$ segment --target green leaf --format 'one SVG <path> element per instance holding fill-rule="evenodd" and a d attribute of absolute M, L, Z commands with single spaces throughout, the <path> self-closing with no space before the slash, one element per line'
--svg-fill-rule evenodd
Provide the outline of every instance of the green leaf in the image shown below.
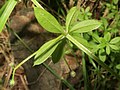
<path fill-rule="evenodd" d="M 58 44 L 58 43 L 52 47 L 47 50 L 49 51 L 46 51 L 40 55 L 39 55 L 37 60 L 34 62 L 34 66 L 37 65 L 39 65 L 47 60 L 55 50 L 57 48 Z"/>
<path fill-rule="evenodd" d="M 93 40 L 98 43 L 101 43 L 100 36 L 99 38 L 98 34 L 94 33 L 92 33 Z"/>
<path fill-rule="evenodd" d="M 4 5 L 3 5 L 1 9 L 0 7 L 0 16 L 1 16 L 5 9 L 8 3 L 8 1 L 6 1 Z"/>
<path fill-rule="evenodd" d="M 61 58 L 63 54 L 65 43 L 66 45 L 66 40 L 64 38 L 59 44 L 55 50 L 52 55 L 52 59 L 53 63 L 57 63 Z"/>
<path fill-rule="evenodd" d="M 119 50 L 120 48 L 118 46 L 114 45 L 108 45 L 114 50 Z"/>
<path fill-rule="evenodd" d="M 4 7 L 7 7 L 3 10 L 5 11 L 2 11 L 2 15 L 0 17 L 0 32 L 1 32 L 5 25 L 5 24 L 11 13 L 17 3 L 17 0 L 9 0 L 7 4 L 8 5 Z"/>
<path fill-rule="evenodd" d="M 120 64 L 118 64 L 117 66 L 116 64 L 116 69 L 120 69 Z"/>
<path fill-rule="evenodd" d="M 46 51 L 38 56 L 37 60 L 34 62 L 34 66 L 37 65 L 39 65 L 47 60 L 55 50 L 57 48 L 58 44 L 58 43 L 52 46 L 52 47 L 47 50 L 49 51 Z"/>
<path fill-rule="evenodd" d="M 102 37 L 99 38 L 99 39 L 101 43 L 103 43 L 107 44 L 106 40 Z"/>
<path fill-rule="evenodd" d="M 97 44 L 98 48 L 104 48 L 106 45 L 106 43 L 100 43 L 98 46 Z"/>
<path fill-rule="evenodd" d="M 80 43 L 87 47 L 90 47 L 91 48 L 90 44 L 87 42 L 87 40 L 81 37 L 80 34 L 73 34 L 72 37 L 74 38 Z"/>
<path fill-rule="evenodd" d="M 117 37 L 113 38 L 110 42 L 111 44 L 115 44 L 119 42 L 120 42 L 120 37 Z"/>
<path fill-rule="evenodd" d="M 100 49 L 99 52 L 99 57 L 101 61 L 105 62 L 106 58 L 105 50 L 104 49 Z"/>
<path fill-rule="evenodd" d="M 108 56 L 110 53 L 110 48 L 108 44 L 106 47 L 106 52 Z"/>
<path fill-rule="evenodd" d="M 68 13 L 66 19 L 66 30 L 69 31 L 70 27 L 72 24 L 73 23 L 77 20 L 78 11 L 80 11 L 76 8 L 78 7 L 72 7 Z"/>
<path fill-rule="evenodd" d="M 106 18 L 102 17 L 101 18 L 102 22 L 105 29 L 107 29 L 108 25 L 108 22 Z"/>
<path fill-rule="evenodd" d="M 62 27 L 54 17 L 54 16 L 50 14 L 50 13 L 43 9 L 38 7 L 34 7 L 34 10 L 35 16 L 37 19 L 37 20 L 41 26 L 47 30 L 47 31 L 55 33 L 64 33 L 64 31 Z"/>
<path fill-rule="evenodd" d="M 81 22 L 80 22 L 73 26 L 71 30 L 70 31 L 70 32 L 75 33 L 81 33 L 91 31 L 98 28 L 101 24 L 101 23 L 96 20 L 86 20 Z"/>
<path fill-rule="evenodd" d="M 114 4 L 117 4 L 119 0 L 113 0 Z"/>
<path fill-rule="evenodd" d="M 111 34 L 109 32 L 104 35 L 104 39 L 108 42 L 109 42 L 111 38 Z"/>
<path fill-rule="evenodd" d="M 90 11 L 90 7 L 88 6 L 85 10 L 86 14 L 87 13 Z"/>
<path fill-rule="evenodd" d="M 60 36 L 57 38 L 49 41 L 43 45 L 41 47 L 37 52 L 37 54 L 36 54 L 34 59 L 37 61 L 34 62 L 34 66 L 37 65 L 41 64 L 42 63 L 48 59 L 49 57 L 54 51 L 57 47 L 59 43 L 57 43 L 61 40 L 62 36 L 63 35 Z"/>

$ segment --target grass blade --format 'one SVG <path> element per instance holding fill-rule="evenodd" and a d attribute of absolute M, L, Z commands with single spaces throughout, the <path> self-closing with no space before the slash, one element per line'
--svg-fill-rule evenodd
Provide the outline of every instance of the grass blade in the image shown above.
<path fill-rule="evenodd" d="M 4 11 L 1 16 L 0 19 L 0 32 L 1 32 L 5 25 L 5 24 L 11 13 L 17 3 L 17 0 L 9 0 L 7 5 L 5 9 L 4 10 Z"/>

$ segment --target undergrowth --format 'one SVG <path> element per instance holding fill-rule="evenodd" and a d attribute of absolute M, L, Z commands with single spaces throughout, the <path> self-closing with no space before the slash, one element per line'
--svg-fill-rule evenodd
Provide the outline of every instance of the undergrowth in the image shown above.
<path fill-rule="evenodd" d="M 72 90 L 78 89 L 78 90 L 84 87 L 84 90 L 118 90 L 120 89 L 119 85 L 120 75 L 120 37 L 119 38 L 120 32 L 120 6 L 119 8 L 120 1 L 118 0 L 92 0 L 88 1 L 80 0 L 56 0 L 53 2 L 52 0 L 48 0 L 47 4 L 45 4 L 46 2 L 45 1 L 37 0 L 31 0 L 33 3 L 34 13 L 37 20 L 40 25 L 49 32 L 56 34 L 59 36 L 54 39 L 49 41 L 41 46 L 39 50 L 35 52 L 24 60 L 18 65 L 13 69 L 13 74 L 11 82 L 14 86 L 14 76 L 15 72 L 20 66 L 31 58 L 34 57 L 35 61 L 34 62 L 34 66 L 38 65 L 43 63 L 46 68 L 54 75 L 59 79 L 68 87 Z M 79 50 L 82 54 L 82 60 L 81 58 L 82 63 L 83 79 L 84 84 L 78 83 L 76 85 L 72 85 L 66 80 L 62 77 L 61 77 L 44 63 L 48 58 L 52 59 L 53 63 L 56 63 L 67 54 L 72 54 L 75 58 L 76 56 L 74 53 Z M 4 26 L 12 11 L 18 1 L 14 0 L 8 0 L 2 7 L 0 10 L 0 30 L 1 32 L 4 27 Z M 70 75 L 71 73 L 71 77 L 73 77 L 78 73 L 76 72 L 71 70 Z M 67 48 L 70 47 L 69 49 Z"/>

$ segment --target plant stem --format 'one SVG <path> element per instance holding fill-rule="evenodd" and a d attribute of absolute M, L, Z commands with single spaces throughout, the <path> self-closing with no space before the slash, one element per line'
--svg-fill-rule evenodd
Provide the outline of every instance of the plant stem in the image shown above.
<path fill-rule="evenodd" d="M 75 59 L 78 65 L 80 65 L 77 58 L 71 45 L 69 44 L 72 42 L 67 41 L 67 44 L 68 46 L 71 50 L 71 52 Z"/>
<path fill-rule="evenodd" d="M 72 71 L 65 57 L 63 57 L 63 59 L 68 67 L 70 71 Z"/>
<path fill-rule="evenodd" d="M 116 73 L 110 68 L 108 67 L 110 66 L 108 66 L 100 60 L 99 59 L 98 57 L 97 57 L 89 50 L 80 43 L 70 35 L 68 35 L 70 34 L 66 35 L 66 38 L 72 42 L 74 44 L 80 49 L 93 59 L 100 65 L 105 69 L 107 70 L 119 80 L 120 80 L 120 76 Z"/>
<path fill-rule="evenodd" d="M 69 90 L 75 90 L 71 84 L 69 82 L 68 84 L 68 80 L 67 82 L 63 77 L 60 77 L 55 71 L 50 68 L 47 64 L 43 63 L 43 64 L 45 67 L 46 68 L 55 76 L 60 80 L 67 86 L 71 89 Z"/>
<path fill-rule="evenodd" d="M 31 0 L 36 6 L 41 8 L 44 9 L 36 0 Z"/>
<path fill-rule="evenodd" d="M 88 87 L 88 81 L 87 77 L 88 79 L 87 74 L 86 66 L 85 55 L 83 51 L 82 54 L 82 60 L 83 72 L 84 84 L 84 88 L 85 90 L 89 90 Z"/>
<path fill-rule="evenodd" d="M 37 51 L 35 52 L 29 56 L 16 66 L 13 70 L 12 80 L 14 80 L 15 72 L 18 68 L 30 59 L 35 55 L 36 55 Z"/>
<path fill-rule="evenodd" d="M 18 39 L 18 41 L 19 39 L 21 43 L 31 52 L 34 52 L 29 48 L 28 44 L 27 46 L 25 42 L 24 44 L 24 42 L 18 35 L 15 31 L 10 28 L 8 24 L 6 24 L 7 29 L 13 33 Z"/>

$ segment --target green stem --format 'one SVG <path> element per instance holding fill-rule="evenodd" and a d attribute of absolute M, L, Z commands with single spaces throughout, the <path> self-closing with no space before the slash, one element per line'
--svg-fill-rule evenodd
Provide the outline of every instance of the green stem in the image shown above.
<path fill-rule="evenodd" d="M 110 68 L 108 67 L 110 66 L 108 66 L 100 60 L 99 59 L 98 57 L 97 57 L 89 50 L 80 43 L 70 35 L 68 35 L 70 34 L 66 35 L 66 38 L 72 42 L 74 44 L 80 49 L 93 59 L 100 65 L 105 69 L 109 71 L 112 75 L 116 76 L 117 79 L 120 80 L 120 76 L 116 73 Z"/>
<path fill-rule="evenodd" d="M 35 52 L 25 59 L 14 68 L 13 71 L 12 80 L 14 80 L 15 72 L 17 69 L 30 59 L 35 55 L 36 55 L 37 51 Z"/>
<path fill-rule="evenodd" d="M 41 8 L 44 9 L 36 0 L 31 0 L 36 6 Z"/>
<path fill-rule="evenodd" d="M 34 52 L 29 48 L 28 44 L 27 46 L 26 44 L 18 35 L 15 31 L 10 28 L 8 24 L 6 24 L 7 29 L 15 35 L 18 39 L 18 41 L 19 39 L 21 43 L 31 52 Z"/>
<path fill-rule="evenodd" d="M 63 57 L 64 60 L 68 67 L 70 71 L 72 71 L 65 57 Z"/>
<path fill-rule="evenodd" d="M 15 31 L 11 30 L 14 34 L 20 41 L 31 53 L 33 51 L 27 46 L 29 45 L 26 45 L 22 39 L 17 35 Z"/>
<path fill-rule="evenodd" d="M 85 54 L 82 50 L 82 60 L 83 72 L 84 84 L 84 86 L 85 90 L 89 90 L 88 85 L 89 85 L 88 82 L 88 76 L 86 68 L 86 63 L 85 58 Z M 83 37 L 83 33 L 81 33 L 82 38 Z"/>
<path fill-rule="evenodd" d="M 44 66 L 55 76 L 60 80 L 67 86 L 71 89 L 69 90 L 75 90 L 71 84 L 69 82 L 68 84 L 68 80 L 67 82 L 63 77 L 60 77 L 55 71 L 50 68 L 47 64 L 43 63 Z"/>
<path fill-rule="evenodd" d="M 67 41 L 67 44 L 68 46 L 71 50 L 71 52 L 75 59 L 78 65 L 80 65 L 77 58 L 71 45 L 69 44 L 72 42 Z"/>
<path fill-rule="evenodd" d="M 88 84 L 87 73 L 86 66 L 85 55 L 83 51 L 82 54 L 82 60 L 83 72 L 84 84 L 84 89 L 86 90 L 90 90 L 88 88 Z"/>

